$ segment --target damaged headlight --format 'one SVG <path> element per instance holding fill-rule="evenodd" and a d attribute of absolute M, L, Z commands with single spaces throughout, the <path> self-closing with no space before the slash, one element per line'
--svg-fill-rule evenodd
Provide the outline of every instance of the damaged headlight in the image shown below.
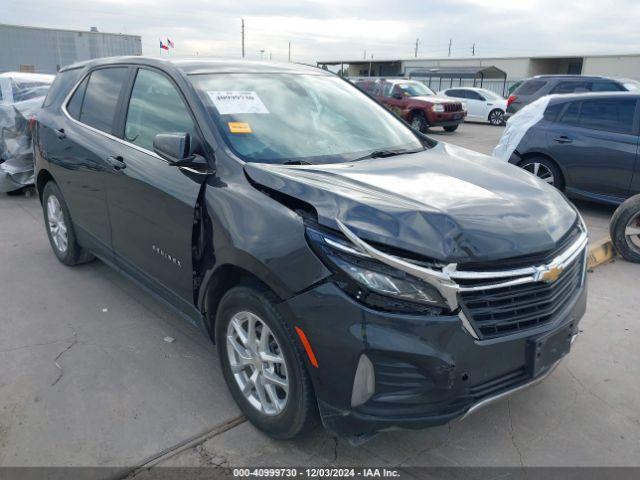
<path fill-rule="evenodd" d="M 447 307 L 446 302 L 434 287 L 413 276 L 384 264 L 355 249 L 353 245 L 339 237 L 313 228 L 307 228 L 307 237 L 312 248 L 329 268 L 333 271 L 336 284 L 355 299 L 373 308 L 385 310 L 412 313 L 440 314 Z"/>

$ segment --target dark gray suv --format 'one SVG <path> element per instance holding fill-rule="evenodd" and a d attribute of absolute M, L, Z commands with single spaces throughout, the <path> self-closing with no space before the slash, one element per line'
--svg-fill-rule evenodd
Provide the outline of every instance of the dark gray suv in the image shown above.
<path fill-rule="evenodd" d="M 506 119 L 507 119 L 525 106 L 546 95 L 553 94 L 566 94 L 575 93 L 598 92 L 627 91 L 631 89 L 622 81 L 604 77 L 594 76 L 570 75 L 539 75 L 526 80 L 508 97 Z"/>
<path fill-rule="evenodd" d="M 551 97 L 541 120 L 527 130 L 509 159 L 510 163 L 515 164 L 562 190 L 571 198 L 579 198 L 614 205 L 620 204 L 627 198 L 640 192 L 640 167 L 637 150 L 640 139 L 640 95 L 627 92 L 579 94 Z"/>
<path fill-rule="evenodd" d="M 277 438 L 290 438 L 311 428 L 319 417 L 330 432 L 362 439 L 376 431 L 397 427 L 418 428 L 444 424 L 545 378 L 569 351 L 586 307 L 586 229 L 578 213 L 555 188 L 517 168 L 504 165 L 487 156 L 433 140 L 414 130 L 344 79 L 319 69 L 299 65 L 221 60 L 170 60 L 121 56 L 73 65 L 60 70 L 34 126 L 36 181 L 52 251 L 62 263 L 71 266 L 99 258 L 149 290 L 216 342 L 226 383 L 245 416 L 259 428 Z"/>

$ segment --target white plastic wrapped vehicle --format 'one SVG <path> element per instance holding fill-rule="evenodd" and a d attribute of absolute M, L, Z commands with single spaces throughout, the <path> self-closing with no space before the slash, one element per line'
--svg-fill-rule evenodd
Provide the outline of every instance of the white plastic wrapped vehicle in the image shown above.
<path fill-rule="evenodd" d="M 29 120 L 41 106 L 54 77 L 50 75 L 15 72 L 0 73 L 0 192 L 11 192 L 32 184 L 34 175 L 31 134 L 29 127 Z"/>
<path fill-rule="evenodd" d="M 547 95 L 537 100 L 526 106 L 508 119 L 506 127 L 498 144 L 494 149 L 492 154 L 497 158 L 507 162 L 528 130 L 536 124 L 542 119 L 550 99 L 554 97 L 551 95 Z"/>

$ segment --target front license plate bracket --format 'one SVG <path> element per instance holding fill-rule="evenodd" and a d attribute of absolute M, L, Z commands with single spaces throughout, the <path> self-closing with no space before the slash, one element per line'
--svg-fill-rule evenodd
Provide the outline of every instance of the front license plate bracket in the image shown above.
<path fill-rule="evenodd" d="M 530 346 L 530 364 L 531 374 L 533 378 L 537 377 L 545 372 L 569 352 L 571 345 L 571 341 L 573 334 L 573 329 L 571 324 L 532 340 Z"/>

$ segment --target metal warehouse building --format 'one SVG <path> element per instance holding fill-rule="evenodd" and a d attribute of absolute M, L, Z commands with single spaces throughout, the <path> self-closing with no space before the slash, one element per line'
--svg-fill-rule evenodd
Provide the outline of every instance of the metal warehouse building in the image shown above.
<path fill-rule="evenodd" d="M 108 56 L 127 55 L 142 55 L 141 36 L 98 32 L 96 28 L 87 31 L 54 29 L 0 24 L 0 72 L 9 71 L 21 71 L 41 73 L 55 73 L 63 66 L 79 61 Z"/>
<path fill-rule="evenodd" d="M 414 70 L 430 71 L 436 90 L 440 84 L 443 88 L 458 83 L 451 75 L 443 77 L 441 83 L 437 77 L 438 70 L 447 71 L 465 68 L 480 70 L 484 68 L 494 67 L 506 73 L 508 85 L 528 77 L 545 74 L 572 74 L 597 75 L 640 80 L 640 53 L 632 54 L 584 55 L 564 55 L 513 57 L 500 57 L 432 58 L 382 59 L 338 59 L 317 61 L 319 67 L 339 67 L 350 77 L 377 76 L 410 76 Z M 467 85 L 469 81 L 461 81 L 460 85 Z M 503 80 L 499 80 L 491 83 L 502 84 Z"/>

